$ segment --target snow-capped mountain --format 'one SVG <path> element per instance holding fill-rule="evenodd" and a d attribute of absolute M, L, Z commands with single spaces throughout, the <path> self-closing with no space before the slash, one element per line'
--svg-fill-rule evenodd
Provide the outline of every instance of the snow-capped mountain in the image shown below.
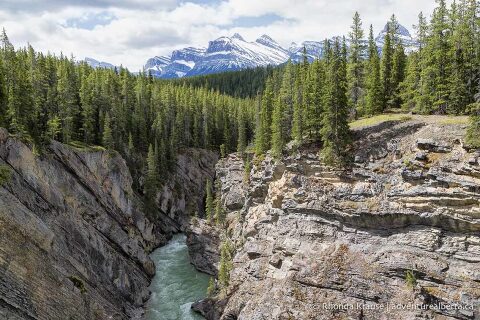
<path fill-rule="evenodd" d="M 86 57 L 84 60 L 88 65 L 94 68 L 101 68 L 114 69 L 115 67 L 115 66 L 109 63 L 105 62 L 101 62 L 92 58 Z"/>
<path fill-rule="evenodd" d="M 245 41 L 238 33 L 231 37 L 222 37 L 210 42 L 208 48 L 200 61 L 194 65 L 192 69 L 187 74 L 187 76 L 207 74 L 228 71 L 232 71 L 261 66 L 276 65 L 283 63 L 289 59 L 288 52 L 272 39 L 265 35 L 261 37 L 254 42 Z"/>
<path fill-rule="evenodd" d="M 396 40 L 401 42 L 405 48 L 405 52 L 409 53 L 417 49 L 419 45 L 417 40 L 413 38 L 407 28 L 399 24 L 398 23 L 397 29 L 395 35 Z M 382 49 L 385 41 L 385 37 L 388 31 L 389 22 L 387 23 L 382 30 L 375 39 L 376 43 L 380 50 Z"/>
<path fill-rule="evenodd" d="M 287 50 L 266 34 L 252 42 L 247 41 L 237 33 L 230 37 L 222 37 L 209 42 L 208 48 L 195 48 L 191 47 L 174 51 L 170 57 L 155 57 L 148 60 L 144 70 L 151 72 L 155 77 L 164 78 L 177 78 L 239 70 L 261 66 L 278 65 L 286 62 L 290 59 L 295 63 L 303 61 L 303 52 L 305 47 L 307 56 L 310 62 L 323 55 L 323 41 L 306 41 L 299 44 L 293 43 Z M 418 44 L 405 27 L 398 25 L 397 36 L 402 42 L 408 52 L 416 49 Z M 383 47 L 387 26 L 376 36 L 376 42 L 379 49 Z"/>
<path fill-rule="evenodd" d="M 306 41 L 301 43 L 301 45 L 297 45 L 296 43 L 292 43 L 288 51 L 290 58 L 293 62 L 298 63 L 303 61 L 304 47 L 305 49 L 306 55 L 310 63 L 311 62 L 316 59 L 317 59 L 323 55 L 323 42 L 313 41 Z"/>
<path fill-rule="evenodd" d="M 146 64 L 144 68 L 145 68 L 146 71 L 151 73 L 154 77 L 162 77 L 163 72 L 164 74 L 164 69 L 171 63 L 171 59 L 169 57 L 163 56 L 155 56 L 155 57 L 148 59 Z"/>
<path fill-rule="evenodd" d="M 203 58 L 206 50 L 205 48 L 197 48 L 189 47 L 179 50 L 173 51 L 171 57 L 161 56 L 162 57 L 157 56 L 148 60 L 145 66 L 145 71 L 150 72 L 153 76 L 167 79 L 174 78 L 180 78 L 186 75 L 195 65 L 198 62 Z"/>

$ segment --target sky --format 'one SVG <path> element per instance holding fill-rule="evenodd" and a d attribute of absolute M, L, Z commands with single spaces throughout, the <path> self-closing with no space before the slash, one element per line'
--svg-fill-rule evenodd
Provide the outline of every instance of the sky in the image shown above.
<path fill-rule="evenodd" d="M 4 27 L 12 43 L 16 46 L 25 46 L 28 42 L 38 51 L 72 55 L 78 60 L 88 57 L 118 65 L 126 66 L 132 71 L 140 70 L 148 58 L 158 55 L 170 55 L 173 50 L 190 46 L 207 47 L 210 40 L 239 33 L 248 41 L 253 41 L 266 33 L 286 48 L 293 42 L 300 43 L 307 40 L 320 41 L 327 37 L 348 34 L 354 12 L 359 11 L 367 35 L 368 25 L 373 24 L 375 32 L 379 32 L 393 12 L 397 15 L 398 21 L 413 33 L 412 25 L 416 23 L 418 14 L 421 10 L 429 17 L 435 5 L 435 0 L 213 0 L 0 0 L 0 27 Z"/>

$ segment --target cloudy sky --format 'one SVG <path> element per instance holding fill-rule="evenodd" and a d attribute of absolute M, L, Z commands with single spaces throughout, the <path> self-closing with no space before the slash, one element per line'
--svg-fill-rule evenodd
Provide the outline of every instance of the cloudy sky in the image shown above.
<path fill-rule="evenodd" d="M 233 0 L 0 0 L 0 27 L 5 27 L 12 43 L 17 46 L 23 46 L 30 42 L 37 50 L 57 53 L 73 54 L 76 59 L 82 59 L 86 56 L 118 65 L 122 64 L 134 71 L 139 70 L 148 58 L 158 55 L 169 55 L 172 50 L 190 46 L 207 46 L 209 41 L 223 35 L 231 35 L 238 31 L 246 40 L 253 41 L 263 34 L 267 34 L 286 47 L 292 42 L 301 42 L 305 40 L 321 40 L 328 37 L 347 33 L 354 11 L 359 11 L 366 30 L 369 24 L 373 24 L 376 32 L 380 30 L 393 12 L 397 15 L 400 23 L 412 31 L 412 24 L 416 23 L 417 16 L 420 10 L 430 16 L 434 6 L 434 0 Z"/>

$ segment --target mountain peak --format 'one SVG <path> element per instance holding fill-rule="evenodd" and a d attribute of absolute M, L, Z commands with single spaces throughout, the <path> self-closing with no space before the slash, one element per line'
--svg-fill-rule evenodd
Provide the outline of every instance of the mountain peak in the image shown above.
<path fill-rule="evenodd" d="M 411 35 L 407 28 L 402 25 L 399 23 L 397 23 L 397 27 L 396 34 L 401 36 L 410 37 L 411 37 Z M 381 32 L 383 34 L 387 33 L 389 27 L 391 23 L 392 22 L 387 22 Z"/>
<path fill-rule="evenodd" d="M 269 36 L 265 34 L 264 34 L 256 40 L 256 42 L 264 45 L 272 47 L 273 46 L 278 47 L 279 45 L 278 43 Z"/>
<path fill-rule="evenodd" d="M 395 34 L 395 39 L 403 44 L 407 53 L 416 50 L 418 47 L 418 43 L 416 39 L 412 37 L 408 29 L 399 23 L 397 23 L 397 28 Z M 385 37 L 390 26 L 392 22 L 387 22 L 382 31 L 378 35 L 375 40 L 380 49 L 384 45 L 385 41 Z"/>
<path fill-rule="evenodd" d="M 243 41 L 245 41 L 243 37 L 238 33 L 235 33 L 232 37 L 232 39 L 237 39 Z"/>
<path fill-rule="evenodd" d="M 273 42 L 277 42 L 271 38 L 271 37 L 266 34 L 263 34 L 262 36 L 258 38 L 258 40 L 262 39 L 263 40 L 267 40 Z"/>
<path fill-rule="evenodd" d="M 95 59 L 89 57 L 85 57 L 84 61 L 90 66 L 94 68 L 101 68 L 114 69 L 115 67 L 114 65 L 107 62 L 99 61 Z"/>

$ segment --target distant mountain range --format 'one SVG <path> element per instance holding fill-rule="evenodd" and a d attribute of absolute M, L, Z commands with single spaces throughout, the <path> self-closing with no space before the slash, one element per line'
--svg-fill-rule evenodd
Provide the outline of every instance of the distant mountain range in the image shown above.
<path fill-rule="evenodd" d="M 88 65 L 94 68 L 101 68 L 114 69 L 115 67 L 115 66 L 107 62 L 101 62 L 96 60 L 92 58 L 86 57 L 84 60 Z"/>
<path fill-rule="evenodd" d="M 292 43 L 288 49 L 284 48 L 269 36 L 264 35 L 252 42 L 247 41 L 237 33 L 230 37 L 221 37 L 210 42 L 207 48 L 198 48 L 190 47 L 173 51 L 170 56 L 158 56 L 148 59 L 144 67 L 145 71 L 151 73 L 154 77 L 168 79 L 178 78 L 239 70 L 270 65 L 279 65 L 286 62 L 290 59 L 294 62 L 300 62 L 303 58 L 303 51 L 305 47 L 309 62 L 323 55 L 323 41 L 305 41 L 300 44 Z M 402 42 L 407 52 L 413 51 L 418 47 L 418 43 L 404 26 L 399 25 L 396 35 Z M 114 68 L 114 66 L 105 62 L 100 62 L 94 59 L 86 58 L 85 62 L 94 67 Z M 383 46 L 387 29 L 387 24 L 375 39 L 380 51 Z"/>

